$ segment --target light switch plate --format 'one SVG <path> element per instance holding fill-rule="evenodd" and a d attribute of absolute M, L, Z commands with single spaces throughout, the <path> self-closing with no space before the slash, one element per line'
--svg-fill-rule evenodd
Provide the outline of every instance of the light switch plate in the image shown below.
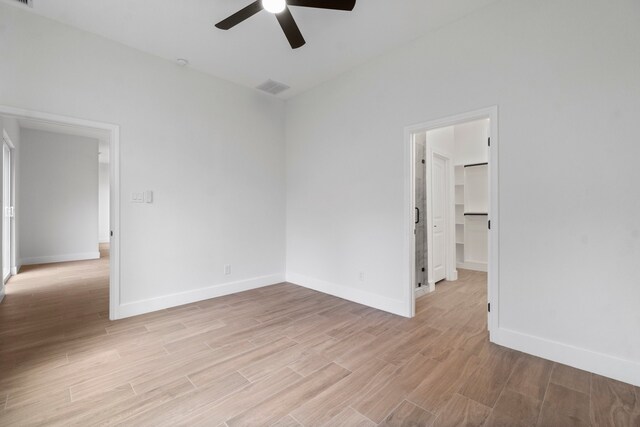
<path fill-rule="evenodd" d="M 132 192 L 131 195 L 131 202 L 134 203 L 144 203 L 144 193 L 140 192 Z"/>
<path fill-rule="evenodd" d="M 144 202 L 147 203 L 153 203 L 153 191 L 148 190 L 144 192 Z"/>

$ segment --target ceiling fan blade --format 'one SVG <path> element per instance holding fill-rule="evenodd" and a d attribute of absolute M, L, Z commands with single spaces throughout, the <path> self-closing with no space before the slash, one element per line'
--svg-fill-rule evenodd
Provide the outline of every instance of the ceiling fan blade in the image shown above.
<path fill-rule="evenodd" d="M 306 43 L 289 9 L 285 8 L 283 12 L 276 14 L 275 15 L 283 30 L 292 48 L 296 49 L 302 46 Z"/>
<path fill-rule="evenodd" d="M 296 6 L 328 9 L 350 11 L 354 9 L 357 0 L 288 0 L 287 3 L 290 6 Z"/>
<path fill-rule="evenodd" d="M 215 25 L 218 29 L 226 30 L 230 29 L 264 9 L 263 8 L 260 0 L 257 0 L 239 11 L 220 22 Z"/>

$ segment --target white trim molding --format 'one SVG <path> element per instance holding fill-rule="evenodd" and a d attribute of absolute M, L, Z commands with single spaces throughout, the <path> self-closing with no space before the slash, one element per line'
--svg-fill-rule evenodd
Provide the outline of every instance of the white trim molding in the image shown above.
<path fill-rule="evenodd" d="M 21 258 L 21 265 L 25 265 L 44 264 L 75 261 L 91 260 L 100 258 L 100 251 L 94 252 L 53 255 L 35 257 Z"/>
<path fill-rule="evenodd" d="M 478 263 L 472 262 L 466 261 L 468 262 L 457 263 L 457 268 L 483 272 L 487 272 L 488 268 L 486 263 Z"/>
<path fill-rule="evenodd" d="M 183 305 L 241 292 L 277 284 L 284 282 L 285 274 L 274 274 L 245 280 L 227 283 L 168 295 L 122 304 L 117 309 L 117 318 L 120 319 L 139 315 L 169 308 Z"/>
<path fill-rule="evenodd" d="M 497 344 L 549 360 L 627 383 L 640 387 L 640 363 L 624 359 L 574 346 L 503 328 L 492 333 L 492 341 Z"/>
<path fill-rule="evenodd" d="M 286 276 L 287 282 L 300 286 L 364 305 L 394 314 L 401 316 L 408 317 L 407 308 L 405 301 L 388 298 L 380 295 L 371 293 L 366 291 L 305 276 L 297 273 L 287 272 Z"/>

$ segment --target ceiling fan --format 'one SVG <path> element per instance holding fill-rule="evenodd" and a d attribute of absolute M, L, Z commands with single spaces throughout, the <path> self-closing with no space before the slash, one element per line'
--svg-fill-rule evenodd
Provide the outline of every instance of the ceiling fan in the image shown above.
<path fill-rule="evenodd" d="M 302 46 L 306 43 L 289 9 L 289 6 L 296 6 L 337 10 L 350 11 L 355 7 L 356 0 L 257 0 L 239 11 L 220 22 L 216 24 L 217 28 L 224 30 L 230 29 L 259 12 L 265 10 L 275 15 L 287 38 L 292 48 L 296 49 Z"/>

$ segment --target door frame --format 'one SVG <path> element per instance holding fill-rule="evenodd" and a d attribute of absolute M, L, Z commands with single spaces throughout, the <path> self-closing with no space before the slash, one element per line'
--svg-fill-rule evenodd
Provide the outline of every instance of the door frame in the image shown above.
<path fill-rule="evenodd" d="M 114 320 L 120 318 L 119 312 L 121 291 L 120 286 L 120 166 L 120 125 L 83 119 L 2 105 L 0 105 L 0 114 L 18 119 L 24 118 L 43 122 L 69 126 L 78 126 L 109 132 L 110 172 L 110 214 L 109 212 L 111 234 L 110 245 L 109 308 L 109 319 Z M 19 213 L 17 209 L 13 222 Z M 14 230 L 14 237 L 17 231 Z"/>
<path fill-rule="evenodd" d="M 414 223 L 415 189 L 415 169 L 414 165 L 415 153 L 415 134 L 440 128 L 482 119 L 490 119 L 489 176 L 489 218 L 491 225 L 489 234 L 488 271 L 488 301 L 492 307 L 488 314 L 488 327 L 491 341 L 495 341 L 493 333 L 498 331 L 499 327 L 500 300 L 499 285 L 499 162 L 498 149 L 499 145 L 498 124 L 499 107 L 495 105 L 489 107 L 467 112 L 404 127 L 404 168 L 405 172 L 404 207 L 404 266 L 404 295 L 407 317 L 415 317 L 415 246 Z"/>
<path fill-rule="evenodd" d="M 445 251 L 444 255 L 445 271 L 445 280 L 457 280 L 457 273 L 455 260 L 452 256 L 452 250 L 455 257 L 455 224 L 452 232 L 452 222 L 451 217 L 455 214 L 451 205 L 453 201 L 451 192 L 452 176 L 452 159 L 445 153 L 432 147 L 427 136 L 426 149 L 426 174 L 425 178 L 426 186 L 427 249 L 428 253 L 427 280 L 429 292 L 435 291 L 436 283 L 434 279 L 433 256 L 433 192 L 431 174 L 433 170 L 433 158 L 436 156 L 441 158 L 445 164 L 445 190 L 444 194 L 445 218 Z"/>
<path fill-rule="evenodd" d="M 14 205 L 14 192 L 15 188 L 14 183 L 14 176 L 13 151 L 15 147 L 9 136 L 3 128 L 2 149 L 3 149 L 2 158 L 3 165 L 2 168 L 2 203 L 2 230 L 4 233 L 4 222 L 6 213 L 4 203 L 4 188 L 5 184 L 4 180 L 5 176 L 4 171 L 4 147 L 6 144 L 9 154 L 9 205 L 13 207 Z M 10 236 L 9 243 L 9 259 L 8 274 L 5 278 L 4 273 L 5 267 L 3 263 L 2 268 L 2 283 L 4 286 L 14 273 L 12 272 L 16 269 L 15 265 L 16 261 L 14 255 L 14 235 L 15 234 L 13 217 L 9 222 L 9 232 Z M 2 261 L 4 261 L 4 234 L 2 233 L 1 251 L 2 253 Z"/>

